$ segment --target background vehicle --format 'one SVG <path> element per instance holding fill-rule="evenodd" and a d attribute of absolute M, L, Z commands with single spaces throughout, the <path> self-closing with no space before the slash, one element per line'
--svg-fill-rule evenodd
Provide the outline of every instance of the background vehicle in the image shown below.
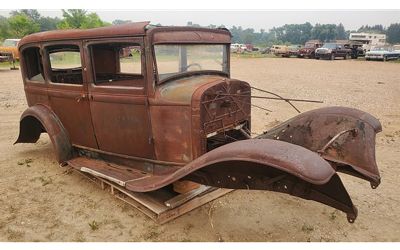
<path fill-rule="evenodd" d="M 250 50 L 249 50 L 247 45 L 243 44 L 235 43 L 236 44 L 231 44 L 230 49 L 231 47 L 231 52 L 234 53 L 243 53 L 247 51 L 252 51 Z"/>
<path fill-rule="evenodd" d="M 315 51 L 316 49 L 321 47 L 322 45 L 322 43 L 318 40 L 311 40 L 307 42 L 306 42 L 304 47 L 299 50 L 299 57 L 310 58 L 315 58 Z"/>
<path fill-rule="evenodd" d="M 372 49 L 371 50 L 371 51 L 366 52 L 365 58 L 367 61 L 372 60 L 380 60 L 385 61 L 392 60 L 396 60 L 400 58 L 400 51 L 396 51 L 394 48 L 390 47 L 376 47 Z"/>
<path fill-rule="evenodd" d="M 282 57 L 289 57 L 294 56 L 298 57 L 299 53 L 299 50 L 303 47 L 300 45 L 292 45 L 288 46 L 288 51 L 287 49 L 286 53 L 282 54 Z"/>
<path fill-rule="evenodd" d="M 370 51 L 372 47 L 379 46 L 384 46 L 386 42 L 386 36 L 385 34 L 371 33 L 350 33 L 349 38 L 350 41 L 360 42 L 364 51 Z"/>
<path fill-rule="evenodd" d="M 375 158 L 375 135 L 382 130 L 379 121 L 369 114 L 356 109 L 341 107 L 326 107 L 305 112 L 256 137 L 251 138 L 251 91 L 272 95 L 264 99 L 277 99 L 288 103 L 298 111 L 290 101 L 307 101 L 290 99 L 252 86 L 248 82 L 230 78 L 230 49 L 231 35 L 228 30 L 191 27 L 154 27 L 145 22 L 85 30 L 72 30 L 54 31 L 30 35 L 22 39 L 18 48 L 21 54 L 21 71 L 28 107 L 21 116 L 19 137 L 15 143 L 35 143 L 42 133 L 48 133 L 55 149 L 58 162 L 63 166 L 69 165 L 77 170 L 109 181 L 130 192 L 149 192 L 165 188 L 180 180 L 190 181 L 213 187 L 235 189 L 266 190 L 285 193 L 309 200 L 313 200 L 343 211 L 351 224 L 357 218 L 357 211 L 336 171 L 341 171 L 366 180 L 375 188 L 380 184 L 380 177 Z M 141 55 L 121 59 L 121 50 L 128 47 L 137 47 Z"/>
<path fill-rule="evenodd" d="M 352 50 L 345 46 L 345 44 L 333 43 L 326 43 L 320 48 L 316 49 L 315 53 L 315 57 L 316 59 L 320 59 L 320 58 L 333 60 L 338 57 L 341 57 L 345 59 L 349 59 L 351 56 Z"/>
<path fill-rule="evenodd" d="M 276 56 L 281 56 L 285 57 L 284 56 L 289 53 L 289 49 L 287 45 L 273 45 L 270 50 L 270 52 Z"/>
<path fill-rule="evenodd" d="M 0 47 L 0 62 L 8 61 L 10 62 L 14 61 L 19 60 L 18 44 L 21 39 L 5 39 L 3 43 Z"/>

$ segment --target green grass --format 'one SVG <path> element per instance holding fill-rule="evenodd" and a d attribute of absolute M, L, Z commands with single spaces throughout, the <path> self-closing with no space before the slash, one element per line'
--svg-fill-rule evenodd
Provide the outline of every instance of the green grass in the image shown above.
<path fill-rule="evenodd" d="M 252 52 L 254 53 L 244 53 L 240 54 L 236 53 L 231 53 L 231 58 L 280 58 L 282 57 L 278 57 L 272 54 L 263 54 L 255 52 L 256 53 Z"/>
<path fill-rule="evenodd" d="M 6 62 L 0 62 L 0 68 L 8 68 L 12 67 L 12 63 Z M 18 60 L 15 64 L 16 67 L 19 67 L 19 62 Z"/>

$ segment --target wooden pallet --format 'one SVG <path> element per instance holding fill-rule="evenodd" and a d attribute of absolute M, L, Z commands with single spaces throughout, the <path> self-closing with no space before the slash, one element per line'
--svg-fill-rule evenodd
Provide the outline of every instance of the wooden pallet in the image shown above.
<path fill-rule="evenodd" d="M 168 187 L 154 191 L 145 193 L 133 192 L 122 187 L 112 182 L 99 177 L 94 176 L 90 174 L 76 170 L 79 173 L 100 186 L 104 190 L 108 190 L 117 198 L 123 201 L 142 212 L 159 224 L 163 224 L 176 218 L 232 191 L 232 189 L 226 189 L 210 187 L 202 185 L 198 188 L 187 193 L 182 194 L 178 194 L 174 192 Z"/>

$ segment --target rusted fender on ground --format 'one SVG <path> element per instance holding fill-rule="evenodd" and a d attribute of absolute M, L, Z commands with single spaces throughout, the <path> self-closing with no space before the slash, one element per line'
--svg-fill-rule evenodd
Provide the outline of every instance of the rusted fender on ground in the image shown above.
<path fill-rule="evenodd" d="M 299 146 L 285 142 L 267 139 L 251 139 L 235 142 L 222 146 L 203 155 L 170 175 L 153 176 L 127 183 L 125 187 L 130 190 L 138 192 L 145 192 L 155 190 L 180 179 L 189 180 L 206 185 L 217 187 L 233 189 L 243 189 L 266 190 L 285 193 L 305 199 L 317 201 L 340 210 L 346 213 L 349 221 L 353 222 L 357 216 L 357 211 L 352 202 L 340 179 L 330 164 L 314 152 Z"/>
<path fill-rule="evenodd" d="M 14 144 L 21 143 L 35 143 L 39 138 L 41 133 L 48 133 L 53 145 L 54 149 L 56 153 L 56 158 L 59 163 L 65 162 L 71 158 L 72 154 L 72 147 L 67 133 L 61 122 L 55 114 L 49 108 L 44 105 L 35 105 L 26 109 L 21 116 L 20 121 L 20 129 L 18 138 Z"/>
<path fill-rule="evenodd" d="M 301 114 L 275 127 L 256 138 L 260 139 L 264 139 L 268 138 L 287 142 L 301 146 L 318 153 L 331 164 L 335 170 L 353 175 L 369 181 L 372 188 L 376 188 L 380 184 L 381 180 L 375 157 L 375 140 L 376 134 L 383 130 L 379 121 L 371 115 L 365 112 L 356 109 L 343 107 L 327 107 L 309 111 Z"/>

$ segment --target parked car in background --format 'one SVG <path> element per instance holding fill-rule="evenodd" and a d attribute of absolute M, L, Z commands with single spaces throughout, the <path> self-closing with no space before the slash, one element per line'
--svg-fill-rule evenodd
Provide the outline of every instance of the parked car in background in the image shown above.
<path fill-rule="evenodd" d="M 349 44 L 351 51 L 352 49 L 351 58 L 354 59 L 358 59 L 356 58 L 361 57 L 365 56 L 365 51 L 363 47 L 363 44 L 356 42 L 352 42 Z"/>
<path fill-rule="evenodd" d="M 273 45 L 271 48 L 270 52 L 276 56 L 284 56 L 288 53 L 289 49 L 287 45 Z"/>
<path fill-rule="evenodd" d="M 235 44 L 231 44 L 230 48 L 232 53 L 242 53 L 246 51 L 248 51 L 248 47 L 244 44 L 234 43 Z"/>
<path fill-rule="evenodd" d="M 5 39 L 3 43 L 0 47 L 0 62 L 8 61 L 10 62 L 14 62 L 17 60 L 19 60 L 18 43 L 19 43 L 20 39 Z"/>
<path fill-rule="evenodd" d="M 296 56 L 296 58 L 299 54 L 299 50 L 303 47 L 300 45 L 292 45 L 288 46 L 288 51 L 287 49 L 286 53 L 282 54 L 282 57 L 287 57 Z"/>
<path fill-rule="evenodd" d="M 316 49 L 321 47 L 323 43 L 318 40 L 311 40 L 307 42 L 306 42 L 304 47 L 299 50 L 298 56 L 304 58 L 315 58 L 315 51 Z"/>
<path fill-rule="evenodd" d="M 400 50 L 395 50 L 395 48 L 391 47 L 375 47 L 370 50 L 371 51 L 366 52 L 366 53 L 365 57 L 367 61 L 372 60 L 380 60 L 385 61 L 392 60 L 396 60 L 400 58 Z"/>
<path fill-rule="evenodd" d="M 260 49 L 260 53 L 263 54 L 270 54 L 271 52 L 271 47 L 268 47 Z"/>
<path fill-rule="evenodd" d="M 320 58 L 333 60 L 338 57 L 342 57 L 344 59 L 349 59 L 351 56 L 352 51 L 349 47 L 344 44 L 336 43 L 326 43 L 320 48 L 316 49 L 315 53 L 315 57 L 316 59 L 320 59 Z"/>

